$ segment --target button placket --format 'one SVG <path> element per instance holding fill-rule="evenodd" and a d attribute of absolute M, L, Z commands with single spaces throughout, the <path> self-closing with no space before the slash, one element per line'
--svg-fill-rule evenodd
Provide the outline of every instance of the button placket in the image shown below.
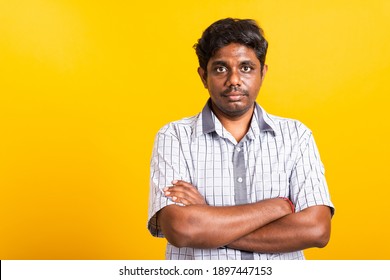
<path fill-rule="evenodd" d="M 245 157 L 243 152 L 242 143 L 240 147 L 238 145 L 234 148 L 233 155 L 233 165 L 234 183 L 235 203 L 236 205 L 247 204 L 248 202 L 247 195 L 246 174 L 245 161 Z M 241 259 L 246 260 L 253 260 L 254 257 L 252 252 L 241 251 Z"/>

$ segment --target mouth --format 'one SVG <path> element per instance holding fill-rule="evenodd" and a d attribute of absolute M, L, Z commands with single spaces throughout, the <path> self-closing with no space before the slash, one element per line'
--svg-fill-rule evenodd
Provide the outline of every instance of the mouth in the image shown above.
<path fill-rule="evenodd" d="M 229 89 L 223 92 L 222 92 L 221 96 L 228 99 L 228 101 L 233 102 L 239 101 L 245 97 L 249 95 L 248 94 L 245 90 L 234 88 L 236 89 L 232 88 L 234 89 Z"/>
<path fill-rule="evenodd" d="M 229 94 L 225 94 L 222 96 L 228 99 L 228 100 L 233 102 L 238 101 L 239 101 L 245 97 L 246 95 L 242 93 L 239 92 L 235 93 L 237 92 L 233 92 Z"/>

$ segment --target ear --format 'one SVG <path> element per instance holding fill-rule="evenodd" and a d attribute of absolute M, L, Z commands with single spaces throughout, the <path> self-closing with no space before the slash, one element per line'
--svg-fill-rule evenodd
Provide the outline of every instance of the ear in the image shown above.
<path fill-rule="evenodd" d="M 268 69 L 268 65 L 266 64 L 264 64 L 264 66 L 262 70 L 261 82 L 262 80 L 262 83 L 265 77 L 266 72 L 267 74 Z"/>
<path fill-rule="evenodd" d="M 197 70 L 203 84 L 206 89 L 208 88 L 207 81 L 207 74 L 205 70 L 203 68 L 199 67 L 198 68 Z"/>

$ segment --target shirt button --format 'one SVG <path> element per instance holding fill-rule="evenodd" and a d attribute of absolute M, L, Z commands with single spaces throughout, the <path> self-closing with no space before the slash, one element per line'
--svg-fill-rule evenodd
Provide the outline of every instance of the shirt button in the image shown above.
<path fill-rule="evenodd" d="M 239 183 L 242 183 L 243 181 L 242 177 L 238 177 L 237 180 Z"/>
<path fill-rule="evenodd" d="M 237 152 L 240 152 L 241 150 L 240 146 L 239 148 L 238 146 L 236 149 Z"/>

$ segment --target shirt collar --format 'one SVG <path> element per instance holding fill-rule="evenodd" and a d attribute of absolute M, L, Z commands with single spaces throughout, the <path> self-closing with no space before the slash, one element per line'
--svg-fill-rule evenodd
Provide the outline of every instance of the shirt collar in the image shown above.
<path fill-rule="evenodd" d="M 273 121 L 265 111 L 265 110 L 256 103 L 255 104 L 255 111 L 254 115 L 259 128 L 261 132 L 271 132 L 275 137 L 275 124 Z M 213 113 L 211 109 L 211 100 L 209 99 L 203 109 L 201 114 L 202 122 L 202 133 L 205 134 L 210 133 L 215 131 L 215 122 L 213 117 Z M 254 123 L 252 118 L 252 120 L 251 127 Z"/>
<path fill-rule="evenodd" d="M 264 131 L 271 132 L 275 137 L 276 132 L 275 125 L 274 121 L 273 121 L 265 110 L 260 106 L 256 103 L 255 104 L 255 109 L 257 113 L 257 117 L 259 126 L 261 132 L 266 132 Z"/>
<path fill-rule="evenodd" d="M 205 134 L 210 133 L 215 131 L 215 124 L 212 114 L 213 116 L 213 113 L 211 109 L 211 99 L 209 99 L 204 107 L 202 111 L 202 132 Z"/>

